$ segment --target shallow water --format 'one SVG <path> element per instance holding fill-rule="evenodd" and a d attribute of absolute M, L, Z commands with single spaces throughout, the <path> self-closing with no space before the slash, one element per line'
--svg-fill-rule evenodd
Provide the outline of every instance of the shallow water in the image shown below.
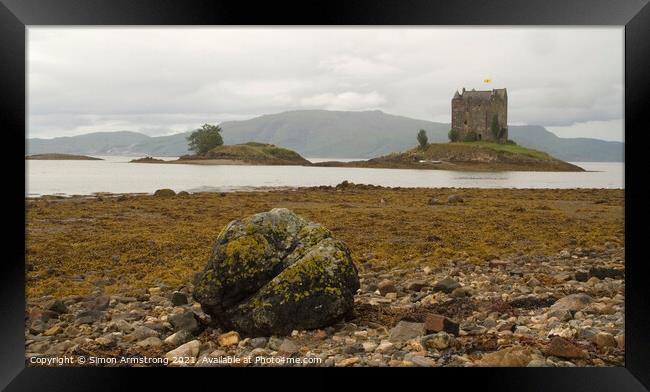
<path fill-rule="evenodd" d="M 26 196 L 36 196 L 50 194 L 81 195 L 99 192 L 122 193 L 151 193 L 160 188 L 170 188 L 176 191 L 222 191 L 243 190 L 262 187 L 293 187 L 335 185 L 345 180 L 357 183 L 396 187 L 544 188 L 624 188 L 624 164 L 607 162 L 575 162 L 589 172 L 464 172 L 432 170 L 351 168 L 287 166 L 249 166 L 245 165 L 213 166 L 170 164 L 137 164 L 128 162 L 135 157 L 100 156 L 104 161 L 72 161 L 26 160 Z M 321 158 L 311 160 L 315 162 L 329 160 Z M 165 157 L 161 159 L 171 160 L 176 158 Z"/>

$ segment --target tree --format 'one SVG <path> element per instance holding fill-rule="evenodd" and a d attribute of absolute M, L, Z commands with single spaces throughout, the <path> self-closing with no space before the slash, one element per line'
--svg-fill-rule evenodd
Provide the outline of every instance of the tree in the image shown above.
<path fill-rule="evenodd" d="M 448 139 L 449 137 L 450 142 L 458 142 L 460 138 L 459 130 L 451 129 L 448 134 Z"/>
<path fill-rule="evenodd" d="M 204 154 L 216 147 L 223 144 L 223 140 L 221 134 L 222 129 L 218 126 L 208 124 L 204 124 L 198 129 L 194 131 L 191 135 L 187 137 L 189 149 L 200 155 Z"/>
<path fill-rule="evenodd" d="M 428 142 L 428 138 L 425 130 L 424 129 L 420 129 L 417 135 L 417 140 L 421 148 L 423 148 L 427 146 Z"/>
<path fill-rule="evenodd" d="M 498 119 L 498 115 L 494 114 L 492 118 L 491 127 L 491 131 L 494 138 L 497 142 L 500 138 L 500 129 Z"/>

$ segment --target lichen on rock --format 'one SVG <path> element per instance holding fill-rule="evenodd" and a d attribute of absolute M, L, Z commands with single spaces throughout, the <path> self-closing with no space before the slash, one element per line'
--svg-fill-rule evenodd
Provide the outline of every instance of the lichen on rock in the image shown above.
<path fill-rule="evenodd" d="M 338 321 L 352 309 L 354 295 L 359 288 L 358 276 L 348 248 L 343 242 L 332 238 L 331 232 L 321 225 L 307 220 L 286 209 L 278 208 L 229 223 L 218 237 L 211 256 L 194 291 L 194 297 L 219 325 L 249 335 L 289 334 L 293 329 L 310 329 L 323 327 Z"/>

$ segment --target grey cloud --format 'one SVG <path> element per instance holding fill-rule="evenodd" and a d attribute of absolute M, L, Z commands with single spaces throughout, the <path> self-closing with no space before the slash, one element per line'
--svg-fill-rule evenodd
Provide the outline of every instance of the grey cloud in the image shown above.
<path fill-rule="evenodd" d="M 233 28 L 58 28 L 32 27 L 28 29 L 28 101 L 30 137 L 46 137 L 100 130 L 130 130 L 156 134 L 184 131 L 205 122 L 218 122 L 295 109 L 382 110 L 390 113 L 437 121 L 449 121 L 450 99 L 456 89 L 507 87 L 509 92 L 509 116 L 512 123 L 551 126 L 560 134 L 590 136 L 588 124 L 605 123 L 612 129 L 598 128 L 598 135 L 620 140 L 622 136 L 623 98 L 623 32 L 620 28 Z M 494 81 L 490 86 L 482 83 L 486 77 Z"/>

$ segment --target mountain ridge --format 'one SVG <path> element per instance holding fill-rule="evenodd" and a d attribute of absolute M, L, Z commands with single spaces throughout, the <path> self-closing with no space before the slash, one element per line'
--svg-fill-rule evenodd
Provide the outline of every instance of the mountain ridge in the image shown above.
<path fill-rule="evenodd" d="M 228 144 L 236 144 L 254 141 L 273 144 L 294 150 L 307 157 L 346 158 L 373 158 L 393 152 L 405 151 L 416 144 L 416 134 L 419 129 L 425 129 L 431 143 L 442 143 L 447 141 L 448 124 L 410 118 L 405 116 L 389 114 L 377 110 L 360 111 L 295 110 L 280 113 L 266 114 L 246 120 L 227 121 L 221 123 L 224 142 Z M 27 140 L 27 154 L 62 153 L 91 155 L 168 156 L 180 156 L 188 153 L 186 138 L 190 132 L 154 137 L 131 131 L 96 132 L 75 136 L 56 137 L 51 139 L 31 138 Z M 623 162 L 624 143 L 588 138 L 561 138 L 541 126 L 531 125 L 510 125 L 509 130 L 510 139 L 525 147 L 541 150 L 565 161 L 598 161 Z"/>

